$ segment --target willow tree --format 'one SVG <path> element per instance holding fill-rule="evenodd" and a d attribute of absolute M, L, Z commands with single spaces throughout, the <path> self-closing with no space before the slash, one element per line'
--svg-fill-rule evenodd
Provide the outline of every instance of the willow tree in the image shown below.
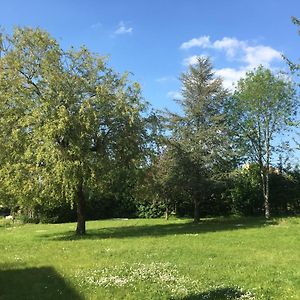
<path fill-rule="evenodd" d="M 271 165 L 271 159 L 275 149 L 275 138 L 284 132 L 291 125 L 296 113 L 298 105 L 293 83 L 280 74 L 276 75 L 269 70 L 261 66 L 255 70 L 247 73 L 245 77 L 239 81 L 231 105 L 231 115 L 236 131 L 244 145 L 246 150 L 246 154 L 250 160 L 255 162 L 259 165 L 260 171 L 262 191 L 264 202 L 265 217 L 270 218 L 269 180 L 269 176 Z"/>
<path fill-rule="evenodd" d="M 221 79 L 216 77 L 213 71 L 213 66 L 208 58 L 199 57 L 196 65 L 189 67 L 189 70 L 181 75 L 182 91 L 182 99 L 178 100 L 182 110 L 182 114 L 172 114 L 170 120 L 172 135 L 170 142 L 172 148 L 173 156 L 176 161 L 174 169 L 177 174 L 182 186 L 190 196 L 194 205 L 194 221 L 198 222 L 200 217 L 199 210 L 201 202 L 209 197 L 209 187 L 214 177 L 226 168 L 232 162 L 232 149 L 229 138 L 230 134 L 228 129 L 225 112 L 225 108 L 229 94 L 227 90 L 223 87 Z"/>
<path fill-rule="evenodd" d="M 85 234 L 85 206 L 88 193 L 92 190 L 100 189 L 108 183 L 115 167 L 133 168 L 140 167 L 146 140 L 145 120 L 142 116 L 145 105 L 141 100 L 139 84 L 128 82 L 126 74 L 120 76 L 107 66 L 104 58 L 93 54 L 83 47 L 77 51 L 73 49 L 66 51 L 62 50 L 56 40 L 47 33 L 39 29 L 17 28 L 11 36 L 2 34 L 0 53 L 0 157 L 1 189 L 13 199 L 18 198 L 18 205 L 27 205 L 32 202 L 40 203 L 58 201 L 66 201 L 77 207 L 77 234 Z"/>

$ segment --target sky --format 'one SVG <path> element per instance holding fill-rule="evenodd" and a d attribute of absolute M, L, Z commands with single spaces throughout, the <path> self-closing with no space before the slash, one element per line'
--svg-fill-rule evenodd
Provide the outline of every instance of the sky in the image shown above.
<path fill-rule="evenodd" d="M 14 26 L 22 26 L 39 27 L 47 31 L 56 38 L 64 49 L 74 46 L 84 45 L 95 52 L 109 57 L 109 65 L 119 72 L 128 71 L 132 73 L 131 79 L 141 84 L 144 98 L 156 109 L 167 108 L 172 111 L 177 109 L 174 99 L 180 98 L 180 73 L 187 71 L 189 65 L 194 63 L 197 56 L 210 56 L 217 76 L 223 77 L 225 87 L 233 89 L 234 83 L 249 70 L 261 64 L 276 71 L 287 67 L 281 57 L 282 52 L 291 59 L 296 61 L 300 56 L 300 40 L 297 34 L 297 27 L 291 23 L 291 16 L 300 17 L 300 0 L 212 0 L 208 1 L 192 0 L 148 0 L 112 0 L 108 1 L 84 0 L 36 1 L 32 0 L 22 1 L 1 1 L 0 24 L 6 31 L 11 32 Z"/>

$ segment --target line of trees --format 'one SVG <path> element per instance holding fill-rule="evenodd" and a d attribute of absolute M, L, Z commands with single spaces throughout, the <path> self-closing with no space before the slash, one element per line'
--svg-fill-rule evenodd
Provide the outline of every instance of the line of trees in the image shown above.
<path fill-rule="evenodd" d="M 119 74 L 108 66 L 105 58 L 92 53 L 86 48 L 63 50 L 48 33 L 39 29 L 17 28 L 12 35 L 1 34 L 0 39 L 0 203 L 13 211 L 18 210 L 30 217 L 56 221 L 72 221 L 76 209 L 77 234 L 85 234 L 85 218 L 128 216 L 156 217 L 164 214 L 193 215 L 195 222 L 199 222 L 200 216 L 233 213 L 252 214 L 263 214 L 269 219 L 271 213 L 296 212 L 300 210 L 300 174 L 299 169 L 281 164 L 277 167 L 270 162 L 279 148 L 275 146 L 276 138 L 296 122 L 298 104 L 295 85 L 287 76 L 276 74 L 261 66 L 250 72 L 240 81 L 232 94 L 223 87 L 221 79 L 216 77 L 209 58 L 199 58 L 197 63 L 180 77 L 182 85 L 181 114 L 167 112 L 162 114 L 149 110 L 149 106 L 142 98 L 139 83 L 129 81 L 128 74 Z M 290 63 L 294 71 L 299 71 L 299 66 Z"/>

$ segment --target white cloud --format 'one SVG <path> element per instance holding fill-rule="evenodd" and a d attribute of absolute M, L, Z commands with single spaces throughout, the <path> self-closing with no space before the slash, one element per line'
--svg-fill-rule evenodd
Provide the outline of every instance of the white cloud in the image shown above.
<path fill-rule="evenodd" d="M 224 68 L 220 69 L 216 69 L 215 71 L 215 74 L 223 79 L 223 86 L 228 89 L 231 90 L 234 88 L 234 84 L 241 78 L 246 74 L 247 70 L 246 68 L 239 69 L 229 68 Z"/>
<path fill-rule="evenodd" d="M 184 43 L 179 47 L 182 49 L 189 49 L 192 47 L 196 47 L 208 50 L 210 49 L 216 51 L 225 52 L 226 59 L 239 64 L 236 68 L 224 68 L 216 70 L 216 75 L 222 77 L 224 81 L 224 86 L 227 88 L 232 89 L 234 83 L 244 76 L 246 72 L 260 65 L 262 65 L 268 68 L 272 68 L 273 63 L 281 61 L 282 57 L 280 52 L 269 46 L 253 44 L 248 41 L 229 37 L 223 37 L 222 39 L 211 41 L 209 36 L 204 36 L 192 39 Z M 196 64 L 198 55 L 194 55 L 184 58 L 183 65 L 187 66 Z"/>
<path fill-rule="evenodd" d="M 167 93 L 167 98 L 174 100 L 178 100 L 182 99 L 182 94 L 180 92 L 176 91 L 171 91 Z"/>
<path fill-rule="evenodd" d="M 235 38 L 225 37 L 219 40 L 211 42 L 209 36 L 204 36 L 192 39 L 188 41 L 183 43 L 180 47 L 182 49 L 188 49 L 192 47 L 198 47 L 204 49 L 212 49 L 220 51 L 225 51 L 226 55 L 231 58 L 246 63 L 246 65 L 252 68 L 256 67 L 261 64 L 267 67 L 269 67 L 272 62 L 281 59 L 281 53 L 278 51 L 268 46 L 260 45 L 252 45 L 247 41 L 239 40 Z M 196 57 L 195 55 L 192 57 Z"/>
<path fill-rule="evenodd" d="M 194 38 L 188 41 L 181 44 L 180 48 L 183 49 L 189 49 L 193 47 L 198 47 L 205 48 L 210 46 L 211 45 L 210 41 L 210 37 L 208 36 L 202 36 L 198 38 Z"/>
<path fill-rule="evenodd" d="M 194 55 L 189 57 L 188 57 L 183 60 L 182 64 L 185 66 L 193 65 L 197 64 L 198 60 L 199 55 L 198 57 L 198 55 Z"/>
<path fill-rule="evenodd" d="M 198 62 L 198 58 L 204 58 L 208 56 L 206 55 L 194 55 L 183 59 L 182 63 L 184 66 L 188 66 L 197 64 Z"/>
<path fill-rule="evenodd" d="M 114 34 L 118 35 L 125 34 L 131 34 L 133 32 L 133 28 L 131 27 L 126 27 L 125 23 L 122 21 L 121 21 L 118 26 L 118 27 L 114 33 Z"/>
<path fill-rule="evenodd" d="M 258 66 L 259 65 L 263 65 L 266 67 L 270 67 L 270 64 L 275 60 L 281 60 L 282 58 L 281 53 L 274 49 L 268 46 L 264 46 L 260 45 L 252 47 L 248 45 L 245 49 L 245 53 L 244 60 L 250 69 Z"/>
<path fill-rule="evenodd" d="M 212 45 L 211 43 L 211 48 L 219 50 L 225 50 L 227 56 L 232 58 L 233 57 L 235 56 L 238 50 L 242 50 L 246 47 L 246 43 L 244 41 L 240 41 L 235 38 L 231 38 L 225 37 L 224 38 L 220 40 L 216 40 Z"/>
<path fill-rule="evenodd" d="M 244 42 L 242 41 L 240 41 L 235 38 L 224 37 L 224 38 L 220 40 L 216 40 L 213 44 L 213 48 L 214 47 L 218 49 L 230 49 L 244 46 Z"/>

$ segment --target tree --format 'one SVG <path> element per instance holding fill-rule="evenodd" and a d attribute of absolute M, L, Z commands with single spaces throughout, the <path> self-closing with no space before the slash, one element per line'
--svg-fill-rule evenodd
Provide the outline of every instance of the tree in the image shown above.
<path fill-rule="evenodd" d="M 271 159 L 275 149 L 274 140 L 279 134 L 286 130 L 293 120 L 296 113 L 297 105 L 297 101 L 293 84 L 282 75 L 274 75 L 271 71 L 261 66 L 255 70 L 247 73 L 245 77 L 239 81 L 231 105 L 231 114 L 237 135 L 241 138 L 246 149 L 246 153 L 251 161 L 258 163 L 260 170 L 262 192 L 264 200 L 265 218 L 270 218 L 269 180 L 269 176 L 271 165 Z"/>
<path fill-rule="evenodd" d="M 0 157 L 1 188 L 12 197 L 17 197 L 19 205 L 27 206 L 31 203 L 41 203 L 57 201 L 66 201 L 77 206 L 77 234 L 85 234 L 85 212 L 86 200 L 91 193 L 106 188 L 114 178 L 118 168 L 125 172 L 134 171 L 140 168 L 144 162 L 148 139 L 147 121 L 143 114 L 146 106 L 141 99 L 139 83 L 129 83 L 127 74 L 119 75 L 107 66 L 104 58 L 90 52 L 84 47 L 77 51 L 73 49 L 66 51 L 62 50 L 56 40 L 40 29 L 17 28 L 12 36 L 2 34 L 0 45 Z"/>
<path fill-rule="evenodd" d="M 299 72 L 300 70 L 300 64 L 295 63 L 289 59 L 285 56 L 283 56 L 283 57 L 289 66 L 292 73 L 296 73 L 296 74 L 299 78 L 300 74 Z M 292 17 L 292 21 L 296 26 L 300 27 L 300 20 L 298 18 L 294 17 Z M 300 30 L 298 30 L 298 34 L 300 35 Z"/>
<path fill-rule="evenodd" d="M 153 177 L 153 184 L 158 194 L 159 198 L 165 209 L 165 218 L 168 219 L 171 211 L 176 214 L 176 210 L 177 204 L 179 200 L 184 192 L 181 185 L 182 179 L 181 174 L 182 166 L 178 165 L 179 160 L 176 156 L 176 151 L 170 146 L 166 146 L 162 153 L 156 157 L 157 159 L 152 169 Z"/>
<path fill-rule="evenodd" d="M 262 195 L 260 191 L 261 184 L 260 177 L 260 171 L 259 167 L 257 163 L 251 164 L 246 164 L 241 168 L 237 168 L 231 172 L 229 178 L 228 183 L 228 188 L 224 191 L 224 195 L 225 201 L 229 203 L 231 208 L 231 213 L 245 215 L 256 215 L 260 214 L 263 208 L 263 199 Z"/>
<path fill-rule="evenodd" d="M 226 123 L 225 109 L 226 101 L 229 95 L 227 90 L 223 88 L 221 79 L 215 77 L 210 60 L 207 58 L 199 58 L 196 66 L 190 66 L 188 71 L 181 75 L 182 89 L 182 99 L 178 101 L 183 111 L 183 115 L 171 114 L 170 119 L 170 126 L 172 133 L 170 144 L 173 149 L 173 156 L 176 162 L 174 169 L 182 187 L 187 191 L 194 203 L 194 221 L 198 222 L 200 217 L 199 208 L 201 201 L 208 198 L 209 189 L 208 188 L 212 181 L 213 176 L 219 173 L 227 167 L 232 162 L 232 151 L 229 139 L 229 132 Z"/>

